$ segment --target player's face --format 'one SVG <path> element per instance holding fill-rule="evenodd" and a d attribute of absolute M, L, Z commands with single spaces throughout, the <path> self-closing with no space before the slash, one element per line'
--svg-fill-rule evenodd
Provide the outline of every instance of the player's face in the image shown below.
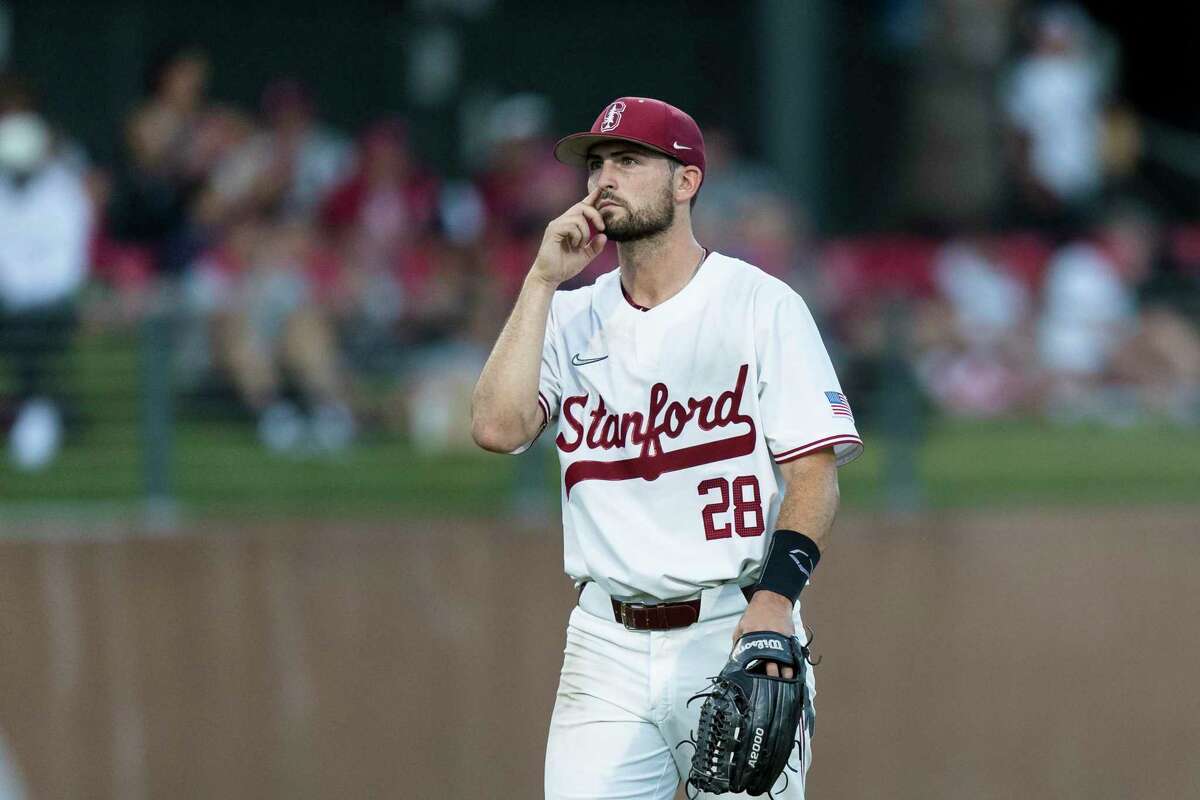
<path fill-rule="evenodd" d="M 588 155 L 589 189 L 602 188 L 596 204 L 604 220 L 606 237 L 617 242 L 627 242 L 650 238 L 670 228 L 675 218 L 673 176 L 665 157 L 627 143 L 614 142 L 595 146 Z"/>

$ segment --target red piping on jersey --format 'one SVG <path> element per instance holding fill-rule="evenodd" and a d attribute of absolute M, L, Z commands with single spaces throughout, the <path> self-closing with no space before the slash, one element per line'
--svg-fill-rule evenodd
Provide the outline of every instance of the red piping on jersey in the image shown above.
<path fill-rule="evenodd" d="M 624 298 L 631 306 L 640 311 L 645 312 L 650 310 L 650 308 L 640 305 L 634 302 L 622 283 L 621 286 L 621 290 Z"/>
<path fill-rule="evenodd" d="M 828 448 L 840 444 L 854 444 L 862 446 L 861 438 L 847 434 L 842 434 L 824 438 L 777 454 L 771 453 L 776 463 L 785 463 L 811 453 L 817 450 Z"/>
<path fill-rule="evenodd" d="M 548 401 L 539 390 L 538 397 L 538 404 L 543 416 L 543 420 L 537 432 L 530 441 L 530 445 L 537 440 L 548 425 L 550 420 L 550 413 Z"/>

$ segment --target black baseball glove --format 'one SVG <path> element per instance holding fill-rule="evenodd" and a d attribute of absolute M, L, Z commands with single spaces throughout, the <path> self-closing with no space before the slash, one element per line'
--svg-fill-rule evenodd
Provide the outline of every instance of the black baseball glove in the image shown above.
<path fill-rule="evenodd" d="M 754 796 L 770 792 L 785 767 L 797 771 L 787 763 L 793 749 L 798 744 L 803 758 L 803 735 L 798 731 L 808 699 L 805 678 L 809 664 L 807 648 L 796 638 L 772 632 L 753 632 L 740 637 L 729 661 L 707 690 L 696 695 L 690 701 L 705 697 L 694 742 L 695 750 L 687 783 L 688 790 L 715 794 L 745 792 Z M 765 668 L 768 661 L 793 669 L 793 678 L 769 677 Z"/>

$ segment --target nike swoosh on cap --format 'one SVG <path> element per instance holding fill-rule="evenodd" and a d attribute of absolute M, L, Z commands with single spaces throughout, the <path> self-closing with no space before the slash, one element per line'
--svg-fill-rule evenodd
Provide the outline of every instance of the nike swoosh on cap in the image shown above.
<path fill-rule="evenodd" d="M 571 362 L 574 366 L 582 366 L 604 360 L 608 358 L 608 355 L 590 358 L 584 358 L 579 354 L 575 354 Z"/>
<path fill-rule="evenodd" d="M 673 143 L 673 148 L 680 150 L 692 150 L 693 148 L 687 146 L 681 145 L 675 140 Z"/>

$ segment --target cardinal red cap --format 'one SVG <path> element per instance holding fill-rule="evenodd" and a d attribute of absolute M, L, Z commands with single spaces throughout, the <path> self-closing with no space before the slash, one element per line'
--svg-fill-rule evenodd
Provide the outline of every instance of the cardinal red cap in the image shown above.
<path fill-rule="evenodd" d="M 691 116 L 670 104 L 652 98 L 622 97 L 609 104 L 596 119 L 589 131 L 569 135 L 558 141 L 554 150 L 555 157 L 561 162 L 575 166 L 586 167 L 588 150 L 596 144 L 606 141 L 630 141 L 659 152 L 684 164 L 699 167 L 703 173 L 706 165 L 703 137 L 697 124 Z"/>

